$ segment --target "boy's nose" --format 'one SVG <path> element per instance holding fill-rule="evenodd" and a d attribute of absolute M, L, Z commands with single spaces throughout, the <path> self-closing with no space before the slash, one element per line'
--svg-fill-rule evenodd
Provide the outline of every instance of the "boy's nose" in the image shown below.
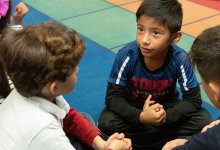
<path fill-rule="evenodd" d="M 146 32 L 146 35 L 145 33 L 142 39 L 142 43 L 145 44 L 149 44 L 150 42 L 149 36 Z"/>

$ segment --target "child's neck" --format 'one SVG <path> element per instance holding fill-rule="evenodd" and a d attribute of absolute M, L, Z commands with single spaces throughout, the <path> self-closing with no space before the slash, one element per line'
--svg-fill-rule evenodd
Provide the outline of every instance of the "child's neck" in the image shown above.
<path fill-rule="evenodd" d="M 56 97 L 49 95 L 47 95 L 43 94 L 42 96 L 42 94 L 38 96 L 42 97 L 51 102 L 54 103 Z"/>
<path fill-rule="evenodd" d="M 47 84 L 44 88 L 43 86 L 43 90 L 42 88 L 40 95 L 38 95 L 48 100 L 49 101 L 53 102 L 55 99 L 56 97 L 57 96 L 51 93 L 49 88 Z"/>
<path fill-rule="evenodd" d="M 144 56 L 144 61 L 146 68 L 150 71 L 155 71 L 163 66 L 164 64 L 168 53 L 165 53 L 156 58 L 145 58 Z"/>

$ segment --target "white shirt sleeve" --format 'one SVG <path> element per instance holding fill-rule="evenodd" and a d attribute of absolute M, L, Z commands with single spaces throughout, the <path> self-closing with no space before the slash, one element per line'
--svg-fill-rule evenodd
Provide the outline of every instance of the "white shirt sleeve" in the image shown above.
<path fill-rule="evenodd" d="M 75 150 L 75 149 L 71 144 L 69 140 L 66 136 L 64 132 L 61 127 L 57 125 L 51 124 L 51 125 L 45 128 L 39 133 L 34 137 L 30 144 L 28 148 L 28 150 Z"/>
<path fill-rule="evenodd" d="M 0 96 L 0 104 L 2 104 L 4 100 L 4 98 Z"/>

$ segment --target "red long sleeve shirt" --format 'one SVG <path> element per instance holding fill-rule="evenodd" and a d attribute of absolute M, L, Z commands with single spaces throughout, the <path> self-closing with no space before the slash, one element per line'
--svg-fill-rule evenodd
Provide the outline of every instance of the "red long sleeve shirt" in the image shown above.
<path fill-rule="evenodd" d="M 74 109 L 72 108 L 70 108 L 70 110 L 65 117 L 63 121 L 63 128 L 65 133 L 71 135 L 75 136 L 76 137 L 81 141 L 90 146 L 92 146 L 92 143 L 94 139 L 97 135 L 101 135 L 98 129 L 89 122 L 79 113 Z"/>

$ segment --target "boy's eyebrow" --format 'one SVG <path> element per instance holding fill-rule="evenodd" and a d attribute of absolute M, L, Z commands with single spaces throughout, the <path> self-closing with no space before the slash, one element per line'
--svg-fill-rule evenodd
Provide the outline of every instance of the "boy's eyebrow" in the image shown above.
<path fill-rule="evenodd" d="M 143 25 L 142 25 L 138 23 L 137 22 L 137 26 L 142 26 L 143 28 Z"/>
<path fill-rule="evenodd" d="M 155 30 L 163 30 L 159 27 L 153 27 L 150 29 Z M 137 22 L 137 26 L 144 27 L 144 26 L 138 23 Z"/>
<path fill-rule="evenodd" d="M 151 28 L 154 30 L 161 30 L 163 29 L 156 27 Z"/>

